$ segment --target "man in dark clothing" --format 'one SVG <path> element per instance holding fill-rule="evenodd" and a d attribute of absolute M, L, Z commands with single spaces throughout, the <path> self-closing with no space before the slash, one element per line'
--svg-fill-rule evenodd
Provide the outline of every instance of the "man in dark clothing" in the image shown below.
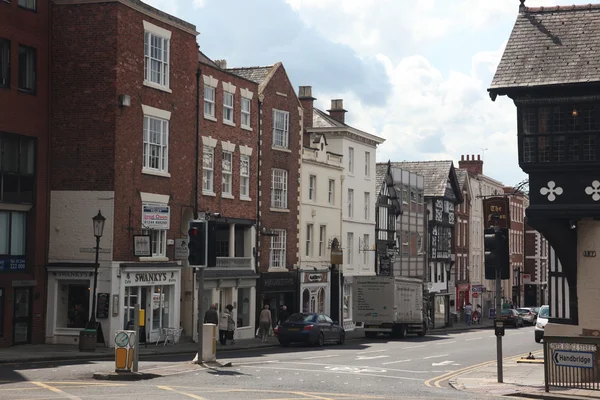
<path fill-rule="evenodd" d="M 289 318 L 289 314 L 285 305 L 283 305 L 280 311 L 278 316 L 278 320 L 277 324 L 280 325 L 281 325 Z"/>
<path fill-rule="evenodd" d="M 206 311 L 204 318 L 204 323 L 209 323 L 213 324 L 218 325 L 219 320 L 218 313 L 216 309 L 216 305 L 215 304 L 211 304 L 210 309 Z"/>

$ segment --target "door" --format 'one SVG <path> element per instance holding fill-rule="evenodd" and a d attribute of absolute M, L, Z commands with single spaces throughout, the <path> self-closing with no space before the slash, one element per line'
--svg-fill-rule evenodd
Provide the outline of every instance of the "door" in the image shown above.
<path fill-rule="evenodd" d="M 14 300 L 13 323 L 13 345 L 23 344 L 27 344 L 31 342 L 31 328 L 32 320 L 31 316 L 32 312 L 32 288 L 28 287 L 21 287 L 17 288 L 14 288 Z"/>

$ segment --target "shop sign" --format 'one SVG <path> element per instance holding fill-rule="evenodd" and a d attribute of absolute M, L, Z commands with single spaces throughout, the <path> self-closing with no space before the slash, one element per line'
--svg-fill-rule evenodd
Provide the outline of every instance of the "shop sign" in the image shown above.
<path fill-rule="evenodd" d="M 486 290 L 484 286 L 482 285 L 473 285 L 471 289 L 473 293 L 484 293 Z"/>
<path fill-rule="evenodd" d="M 143 204 L 142 217 L 142 222 L 144 227 L 148 229 L 153 229 L 168 230 L 170 226 L 170 207 L 165 205 L 155 204 Z"/>
<path fill-rule="evenodd" d="M 131 272 L 125 273 L 125 278 L 124 283 L 128 286 L 147 286 L 168 284 L 172 284 L 177 282 L 177 276 L 175 272 L 168 271 L 170 272 L 137 272 L 133 273 Z"/>
<path fill-rule="evenodd" d="M 187 238 L 185 239 L 175 239 L 175 257 L 173 257 L 177 260 L 183 260 L 187 259 L 189 254 L 188 244 L 188 240 Z"/>
<path fill-rule="evenodd" d="M 458 284 L 458 291 L 462 292 L 470 290 L 469 289 L 469 284 Z"/>
<path fill-rule="evenodd" d="M 343 250 L 338 248 L 336 249 L 331 249 L 330 263 L 335 265 L 339 265 L 343 264 Z"/>
<path fill-rule="evenodd" d="M 487 228 L 496 225 L 501 228 L 510 228 L 509 198 L 505 197 L 492 197 L 483 200 L 484 227 Z"/>
<path fill-rule="evenodd" d="M 295 276 L 291 273 L 283 272 L 285 273 L 266 273 L 262 275 L 262 286 L 263 292 L 271 292 L 296 291 L 296 281 Z"/>
<path fill-rule="evenodd" d="M 531 282 L 531 274 L 522 274 L 523 280 L 523 284 L 530 284 Z"/>
<path fill-rule="evenodd" d="M 313 273 L 305 272 L 304 277 L 304 283 L 316 283 L 327 282 L 327 274 L 325 273 Z"/>
<path fill-rule="evenodd" d="M 53 276 L 57 277 L 58 278 L 71 278 L 75 279 L 82 278 L 88 278 L 92 276 L 93 274 L 92 272 L 72 271 L 56 271 L 58 272 L 53 272 Z"/>
<path fill-rule="evenodd" d="M 0 272 L 16 272 L 25 270 L 25 257 L 4 256 L 0 256 Z"/>

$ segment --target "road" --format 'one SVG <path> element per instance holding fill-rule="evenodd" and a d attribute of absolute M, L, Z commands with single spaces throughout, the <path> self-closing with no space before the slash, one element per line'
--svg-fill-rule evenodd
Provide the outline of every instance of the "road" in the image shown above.
<path fill-rule="evenodd" d="M 191 356 L 166 356 L 140 360 L 140 371 L 163 375 L 155 379 L 135 382 L 112 382 L 91 380 L 92 372 L 108 372 L 114 369 L 114 364 L 109 361 L 62 363 L 17 364 L 0 366 L 0 399 L 22 400 L 59 399 L 174 399 L 218 400 L 242 398 L 246 400 L 271 399 L 424 399 L 481 399 L 481 394 L 469 394 L 456 391 L 447 385 L 447 380 L 468 369 L 495 360 L 495 338 L 492 330 L 485 330 L 392 340 L 385 337 L 374 339 L 351 341 L 342 346 L 328 345 L 322 348 L 298 347 L 283 348 L 279 347 L 227 352 L 220 355 L 219 362 L 232 362 L 232 367 L 207 369 L 191 364 Z M 541 352 L 542 346 L 533 341 L 533 328 L 507 329 L 504 339 L 504 357 L 512 357 L 533 351 Z"/>

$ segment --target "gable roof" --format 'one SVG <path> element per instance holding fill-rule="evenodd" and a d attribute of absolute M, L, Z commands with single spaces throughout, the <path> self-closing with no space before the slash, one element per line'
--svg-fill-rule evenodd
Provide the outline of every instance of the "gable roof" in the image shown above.
<path fill-rule="evenodd" d="M 380 163 L 376 164 L 376 195 L 379 201 L 383 186 L 387 184 L 388 190 L 388 194 L 389 198 L 392 202 L 397 216 L 403 214 L 402 206 L 400 200 L 400 195 L 401 191 L 396 187 L 394 183 L 393 178 L 390 172 L 390 162 L 384 164 Z"/>
<path fill-rule="evenodd" d="M 595 82 L 600 81 L 598 70 L 600 66 L 600 48 L 597 43 L 600 42 L 600 4 L 589 5 L 546 7 L 521 7 L 519 14 L 489 89 L 493 100 L 497 94 L 503 94 L 501 89 Z"/>
<path fill-rule="evenodd" d="M 391 166 L 401 168 L 401 169 L 416 173 L 424 177 L 424 197 L 446 197 L 455 198 L 459 204 L 463 201 L 462 194 L 453 163 L 451 160 L 446 160 L 442 161 L 391 162 Z M 452 190 L 448 193 L 448 180 L 450 180 Z"/>
<path fill-rule="evenodd" d="M 385 164 L 381 163 L 377 163 L 376 166 L 376 180 L 375 185 L 376 183 L 376 188 L 375 192 L 377 196 L 381 193 L 381 187 L 383 184 L 388 173 L 388 165 L 386 162 Z"/>
<path fill-rule="evenodd" d="M 199 62 L 210 66 L 214 68 L 220 69 L 220 67 L 211 59 L 207 56 L 203 52 L 199 50 L 198 53 L 198 60 Z"/>
<path fill-rule="evenodd" d="M 349 125 L 340 122 L 331 117 L 329 114 L 322 111 L 314 107 L 313 112 L 313 123 L 312 127 L 319 128 L 324 128 L 349 127 Z"/>
<path fill-rule="evenodd" d="M 275 65 L 269 66 L 260 66 L 250 67 L 232 68 L 228 68 L 227 71 L 259 84 L 259 85 L 263 83 L 267 78 L 273 69 L 274 69 Z"/>

